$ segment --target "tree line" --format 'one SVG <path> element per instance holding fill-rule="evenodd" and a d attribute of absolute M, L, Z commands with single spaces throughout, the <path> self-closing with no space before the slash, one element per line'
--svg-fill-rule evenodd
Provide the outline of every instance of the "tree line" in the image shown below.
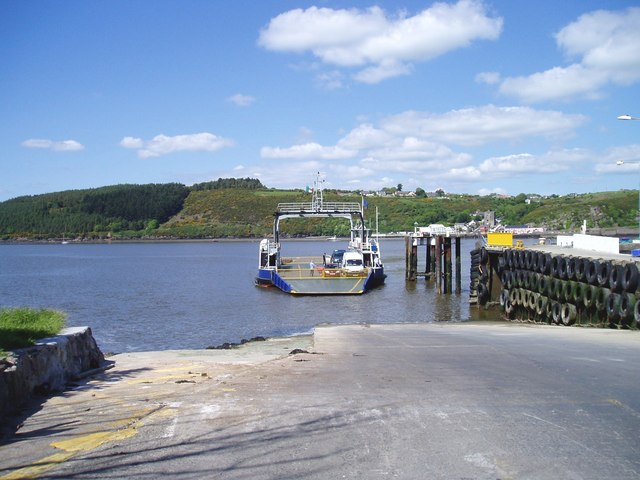
<path fill-rule="evenodd" d="M 192 191 L 212 190 L 221 189 L 247 189 L 252 190 L 265 188 L 259 179 L 245 178 L 220 178 L 217 180 L 195 184 L 190 187 Z"/>
<path fill-rule="evenodd" d="M 31 196 L 22 196 L 0 203 L 0 237 L 40 237 L 44 238 L 63 236 L 89 235 L 93 233 L 143 229 L 163 223 L 181 210 L 184 201 L 190 191 L 186 186 L 176 183 L 167 184 L 125 185 L 108 186 L 94 189 L 74 190 Z"/>

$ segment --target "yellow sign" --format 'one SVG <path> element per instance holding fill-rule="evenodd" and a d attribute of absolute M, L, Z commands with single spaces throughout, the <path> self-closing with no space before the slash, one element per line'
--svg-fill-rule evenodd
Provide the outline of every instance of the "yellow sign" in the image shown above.
<path fill-rule="evenodd" d="M 513 246 L 513 233 L 487 233 L 488 246 L 505 246 L 509 247 Z"/>

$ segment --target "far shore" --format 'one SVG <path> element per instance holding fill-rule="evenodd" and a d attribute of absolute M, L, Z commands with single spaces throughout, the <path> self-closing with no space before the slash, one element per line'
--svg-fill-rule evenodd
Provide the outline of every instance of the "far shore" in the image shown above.
<path fill-rule="evenodd" d="M 50 244 L 97 244 L 130 243 L 177 243 L 258 242 L 265 238 L 272 238 L 272 234 L 259 237 L 235 237 L 201 238 L 155 237 L 133 238 L 103 238 L 71 239 L 67 238 L 31 239 L 24 238 L 12 239 L 0 239 L 0 245 L 37 244 L 45 245 Z M 621 239 L 638 237 L 638 230 L 630 228 L 618 228 L 616 229 L 595 229 L 587 231 L 587 235 L 617 237 Z M 548 231 L 543 233 L 517 234 L 512 235 L 514 239 L 531 238 L 551 238 L 561 235 L 571 235 L 580 232 L 568 231 Z M 281 235 L 282 241 L 314 241 L 335 240 L 330 236 L 290 237 Z M 379 234 L 380 239 L 405 239 L 405 234 Z M 470 233 L 463 233 L 458 235 L 463 238 L 475 238 L 486 234 Z M 337 237 L 337 241 L 346 241 L 349 237 Z"/>

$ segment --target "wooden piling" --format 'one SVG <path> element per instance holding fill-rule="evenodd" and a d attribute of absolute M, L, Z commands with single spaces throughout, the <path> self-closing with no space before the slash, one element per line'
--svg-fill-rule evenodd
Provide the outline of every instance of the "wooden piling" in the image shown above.
<path fill-rule="evenodd" d="M 438 294 L 443 294 L 442 283 L 443 272 L 442 265 L 442 236 L 435 236 L 436 243 L 435 248 L 435 257 L 436 268 L 435 272 L 436 286 L 436 290 Z"/>
<path fill-rule="evenodd" d="M 418 254 L 417 249 L 418 251 L 417 242 L 412 240 L 411 245 L 411 250 L 412 262 L 411 266 L 412 274 L 412 280 L 416 280 L 417 275 L 418 271 Z"/>
<path fill-rule="evenodd" d="M 429 279 L 433 271 L 432 262 L 432 255 L 430 238 L 428 238 L 427 241 L 426 249 L 425 272 L 425 277 Z"/>
<path fill-rule="evenodd" d="M 444 259 L 444 293 L 452 293 L 452 267 L 451 244 L 451 237 L 444 237 L 444 249 L 443 253 Z"/>
<path fill-rule="evenodd" d="M 415 277 L 411 271 L 412 259 L 411 255 L 412 253 L 411 247 L 412 239 L 408 235 L 405 239 L 405 279 L 411 281 L 415 281 Z"/>
<path fill-rule="evenodd" d="M 456 289 L 455 293 L 460 295 L 461 291 L 461 238 L 456 236 L 455 241 L 455 257 L 456 271 L 455 275 L 456 279 Z"/>
<path fill-rule="evenodd" d="M 430 235 L 420 236 L 416 235 L 405 237 L 406 271 L 405 277 L 407 281 L 415 281 L 417 277 L 423 276 L 428 280 L 435 279 L 438 294 L 447 293 L 454 293 L 453 280 L 454 275 L 453 244 L 452 238 L 455 238 L 455 293 L 461 293 L 461 237 L 451 237 L 443 235 Z M 424 272 L 418 270 L 418 249 L 424 246 L 426 255 L 424 267 Z"/>

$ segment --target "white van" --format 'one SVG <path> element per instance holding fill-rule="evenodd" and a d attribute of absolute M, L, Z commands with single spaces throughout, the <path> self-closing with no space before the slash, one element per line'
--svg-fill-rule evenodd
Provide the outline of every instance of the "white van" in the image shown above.
<path fill-rule="evenodd" d="M 358 272 L 364 270 L 363 254 L 359 251 L 351 251 L 349 250 L 344 253 L 342 260 L 342 267 L 346 270 L 350 272 Z"/>

